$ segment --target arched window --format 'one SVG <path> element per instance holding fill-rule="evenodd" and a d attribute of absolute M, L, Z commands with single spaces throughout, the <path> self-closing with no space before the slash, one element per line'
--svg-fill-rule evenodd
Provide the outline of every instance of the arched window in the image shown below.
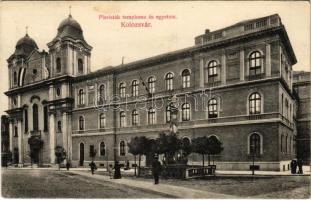
<path fill-rule="evenodd" d="M 249 147 L 250 151 L 250 155 L 258 155 L 256 156 L 260 155 L 261 151 L 261 139 L 259 134 L 255 133 L 254 133 L 248 138 L 250 139 L 249 143 L 250 145 Z"/>
<path fill-rule="evenodd" d="M 39 129 L 39 125 L 38 110 L 38 105 L 36 104 L 34 104 L 32 108 L 33 110 L 33 129 L 34 131 L 38 131 Z"/>
<path fill-rule="evenodd" d="M 84 105 L 85 104 L 84 97 L 85 93 L 84 95 L 84 90 L 82 89 L 80 89 L 78 95 L 78 101 L 79 105 Z"/>
<path fill-rule="evenodd" d="M 62 126 L 61 121 L 58 121 L 57 124 L 57 129 L 58 133 L 61 133 L 62 131 Z"/>
<path fill-rule="evenodd" d="M 173 75 L 170 71 L 169 73 L 167 73 L 165 77 L 166 89 L 168 91 L 173 90 Z"/>
<path fill-rule="evenodd" d="M 79 130 L 82 131 L 83 131 L 85 127 L 84 126 L 85 121 L 83 116 L 80 116 L 79 119 Z"/>
<path fill-rule="evenodd" d="M 285 153 L 288 153 L 288 136 L 285 136 Z"/>
<path fill-rule="evenodd" d="M 61 72 L 61 59 L 58 57 L 56 60 L 56 71 L 57 73 Z"/>
<path fill-rule="evenodd" d="M 170 123 L 171 119 L 171 106 L 169 105 L 167 106 L 166 107 L 166 123 Z"/>
<path fill-rule="evenodd" d="M 148 124 L 151 125 L 156 123 L 155 113 L 155 109 L 153 108 L 149 108 L 148 113 Z"/>
<path fill-rule="evenodd" d="M 106 147 L 104 142 L 101 142 L 100 145 L 100 156 L 105 156 L 106 152 Z"/>
<path fill-rule="evenodd" d="M 46 104 L 44 107 L 44 131 L 48 131 L 48 116 L 49 118 L 48 111 L 48 107 Z"/>
<path fill-rule="evenodd" d="M 249 98 L 249 114 L 260 114 L 261 112 L 261 97 L 259 93 L 255 92 L 256 93 L 252 93 Z"/>
<path fill-rule="evenodd" d="M 182 88 L 189 88 L 190 86 L 190 71 L 188 69 L 184 69 L 186 70 L 183 70 L 182 75 Z"/>
<path fill-rule="evenodd" d="M 13 84 L 16 85 L 17 83 L 17 73 L 15 71 L 13 74 Z"/>
<path fill-rule="evenodd" d="M 217 100 L 214 98 L 212 99 L 210 99 L 208 103 L 208 118 L 217 118 L 218 116 L 217 104 Z"/>
<path fill-rule="evenodd" d="M 134 80 L 132 83 L 132 96 L 134 96 L 134 97 L 138 96 L 139 90 L 139 85 L 137 80 Z"/>
<path fill-rule="evenodd" d="M 120 113 L 120 127 L 125 127 L 125 125 L 126 119 L 125 121 L 126 117 L 125 113 L 126 112 L 122 111 Z"/>
<path fill-rule="evenodd" d="M 155 91 L 155 82 L 156 80 L 154 76 L 152 76 L 148 78 L 148 85 L 149 93 L 153 94 Z"/>
<path fill-rule="evenodd" d="M 189 121 L 190 119 L 190 104 L 188 103 L 184 103 L 182 106 L 182 121 Z"/>
<path fill-rule="evenodd" d="M 217 62 L 214 60 L 213 60 L 209 62 L 208 67 L 208 80 L 209 82 L 213 82 L 217 81 Z"/>
<path fill-rule="evenodd" d="M 249 76 L 254 76 L 260 74 L 261 74 L 261 53 L 257 51 L 253 52 L 252 52 L 249 57 Z"/>
<path fill-rule="evenodd" d="M 132 115 L 132 124 L 133 126 L 137 126 L 139 122 L 139 115 L 137 110 L 133 110 Z"/>
<path fill-rule="evenodd" d="M 25 121 L 24 119 L 24 125 L 25 133 L 29 132 L 28 131 L 28 111 L 27 107 L 24 111 L 24 117 Z"/>
<path fill-rule="evenodd" d="M 78 72 L 79 74 L 83 74 L 84 70 L 83 61 L 82 59 L 78 59 Z"/>
<path fill-rule="evenodd" d="M 120 156 L 125 156 L 125 143 L 126 142 L 122 141 L 120 143 Z"/>
<path fill-rule="evenodd" d="M 101 103 L 106 99 L 105 90 L 105 85 L 100 85 L 98 93 L 98 99 L 100 103 L 101 101 Z"/>
<path fill-rule="evenodd" d="M 190 139 L 187 137 L 183 137 L 182 140 L 183 145 L 190 145 L 191 143 Z"/>
<path fill-rule="evenodd" d="M 101 113 L 99 116 L 99 123 L 100 129 L 105 128 L 106 124 L 106 117 L 104 113 Z"/>
<path fill-rule="evenodd" d="M 119 94 L 121 98 L 124 98 L 125 96 L 125 82 L 124 84 L 123 82 L 119 84 Z"/>

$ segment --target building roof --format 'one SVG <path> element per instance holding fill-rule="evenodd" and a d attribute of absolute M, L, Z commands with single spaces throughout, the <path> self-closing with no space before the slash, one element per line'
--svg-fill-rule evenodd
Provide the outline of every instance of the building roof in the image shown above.
<path fill-rule="evenodd" d="M 27 34 L 25 36 L 18 40 L 18 41 L 15 47 L 15 52 L 11 55 L 9 59 L 15 56 L 28 57 L 33 50 L 38 49 L 38 47 L 35 41 Z"/>

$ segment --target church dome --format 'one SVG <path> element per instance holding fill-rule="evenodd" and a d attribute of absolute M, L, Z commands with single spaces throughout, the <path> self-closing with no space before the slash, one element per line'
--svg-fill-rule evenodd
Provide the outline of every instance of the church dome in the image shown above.
<path fill-rule="evenodd" d="M 27 33 L 23 38 L 19 39 L 16 45 L 15 52 L 14 54 L 17 56 L 28 56 L 34 49 L 38 49 L 38 47 L 35 41 L 32 38 L 31 39 Z"/>
<path fill-rule="evenodd" d="M 82 29 L 79 23 L 70 15 L 69 14 L 68 18 L 64 19 L 60 24 L 58 28 L 57 38 L 58 37 L 62 38 L 66 37 L 70 37 L 74 39 L 77 39 L 84 40 L 83 33 Z"/>

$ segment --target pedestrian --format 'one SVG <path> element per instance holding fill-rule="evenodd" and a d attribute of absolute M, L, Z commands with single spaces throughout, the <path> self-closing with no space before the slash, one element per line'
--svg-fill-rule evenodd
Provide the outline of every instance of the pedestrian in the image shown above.
<path fill-rule="evenodd" d="M 115 170 L 114 173 L 114 179 L 120 179 L 121 177 L 120 165 L 118 161 L 115 161 L 114 170 Z"/>
<path fill-rule="evenodd" d="M 303 169 L 302 168 L 303 164 L 301 159 L 298 159 L 297 163 L 298 167 L 298 174 L 303 174 Z"/>
<path fill-rule="evenodd" d="M 152 164 L 152 171 L 154 178 L 154 184 L 158 184 L 159 182 L 159 176 L 161 172 L 162 168 L 161 164 L 158 160 L 158 156 L 155 156 L 153 161 Z"/>
<path fill-rule="evenodd" d="M 66 166 L 68 172 L 70 167 L 70 162 L 67 161 Z"/>
<path fill-rule="evenodd" d="M 110 179 L 112 179 L 112 169 L 113 169 L 111 164 L 109 164 L 108 167 L 108 171 Z"/>
<path fill-rule="evenodd" d="M 95 163 L 94 162 L 93 160 L 89 165 L 91 169 L 92 174 L 93 176 L 94 172 L 97 168 Z"/>

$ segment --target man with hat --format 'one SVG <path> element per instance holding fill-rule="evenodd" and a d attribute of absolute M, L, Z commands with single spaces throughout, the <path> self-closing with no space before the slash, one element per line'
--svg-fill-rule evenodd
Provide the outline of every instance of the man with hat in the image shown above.
<path fill-rule="evenodd" d="M 161 172 L 162 168 L 161 164 L 158 160 L 158 156 L 156 155 L 155 154 L 154 159 L 152 163 L 152 171 L 154 178 L 155 184 L 158 184 L 159 182 L 159 176 Z"/>

